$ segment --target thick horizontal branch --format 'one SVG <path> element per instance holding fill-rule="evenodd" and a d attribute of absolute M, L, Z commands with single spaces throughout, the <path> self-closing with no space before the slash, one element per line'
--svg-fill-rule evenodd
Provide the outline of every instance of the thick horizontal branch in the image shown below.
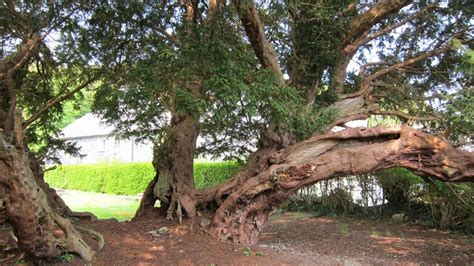
<path fill-rule="evenodd" d="M 331 132 L 317 136 L 278 152 L 283 157 L 280 163 L 272 165 L 265 171 L 250 179 L 238 189 L 222 204 L 219 210 L 224 210 L 234 204 L 236 200 L 247 194 L 253 197 L 257 194 L 269 189 L 295 191 L 304 186 L 323 180 L 341 176 L 369 173 L 377 170 L 395 167 L 404 167 L 415 172 L 420 175 L 427 175 L 443 181 L 469 181 L 474 182 L 474 153 L 457 149 L 452 146 L 444 139 L 421 132 L 407 126 L 396 128 L 352 128 L 337 132 Z"/>
<path fill-rule="evenodd" d="M 463 151 L 455 148 L 442 138 L 426 134 L 407 126 L 393 128 L 354 128 L 336 132 L 331 132 L 317 136 L 279 151 L 275 156 L 281 156 L 279 162 L 270 166 L 235 189 L 233 193 L 229 195 L 216 211 L 210 231 L 219 238 L 231 239 L 241 243 L 257 243 L 258 235 L 262 228 L 261 223 L 266 221 L 271 210 L 301 188 L 322 181 L 342 176 L 364 174 L 393 167 L 404 167 L 420 175 L 434 177 L 443 181 L 469 181 L 474 182 L 474 153 Z M 233 224 L 228 221 L 239 221 Z"/>

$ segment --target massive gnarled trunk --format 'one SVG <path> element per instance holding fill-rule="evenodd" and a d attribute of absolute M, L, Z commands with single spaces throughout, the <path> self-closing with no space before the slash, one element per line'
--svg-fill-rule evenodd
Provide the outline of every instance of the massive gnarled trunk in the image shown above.
<path fill-rule="evenodd" d="M 212 223 L 211 232 L 221 239 L 228 239 L 241 243 L 256 243 L 271 211 L 299 189 L 323 180 L 348 175 L 369 173 L 377 170 L 395 167 L 404 167 L 420 175 L 431 176 L 445 182 L 474 181 L 474 154 L 454 148 L 444 139 L 423 133 L 407 126 L 403 126 L 399 128 L 357 128 L 315 136 L 309 139 L 273 153 L 269 161 L 269 168 L 248 179 L 234 190 L 222 203 L 217 210 Z"/>
<path fill-rule="evenodd" d="M 194 206 L 191 202 L 189 195 L 195 188 L 193 169 L 194 156 L 195 156 L 196 143 L 199 132 L 199 123 L 196 117 L 190 114 L 184 114 L 182 115 L 175 115 L 172 119 L 173 148 L 171 152 L 171 159 L 172 167 L 170 170 L 170 182 L 172 194 L 171 205 L 172 209 L 176 204 L 178 218 L 181 219 L 180 217 L 182 213 L 181 208 L 182 208 L 186 211 L 188 216 L 194 216 L 195 211 Z M 168 216 L 172 215 L 170 212 Z"/>
<path fill-rule="evenodd" d="M 184 109 L 178 110 L 178 96 L 175 92 L 171 100 L 170 107 L 171 119 L 168 133 L 155 147 L 153 163 L 156 173 L 155 177 L 149 184 L 144 193 L 135 217 L 143 216 L 153 210 L 156 201 L 159 200 L 162 212 L 166 209 L 167 219 L 172 219 L 176 216 L 181 223 L 184 213 L 189 217 L 195 216 L 196 206 L 195 200 L 191 197 L 195 192 L 194 173 L 193 166 L 196 148 L 196 142 L 200 131 L 199 114 Z M 189 66 L 190 74 L 181 80 L 172 80 L 170 85 L 184 88 L 186 94 L 196 101 L 202 99 L 203 95 L 202 75 L 199 58 L 194 58 Z M 198 1 L 184 1 L 183 6 L 186 10 L 184 18 L 187 24 L 186 31 L 179 43 L 183 49 L 189 49 L 189 45 L 198 39 L 194 31 L 198 24 Z M 201 26 L 206 27 L 218 8 L 217 2 L 211 1 L 205 23 Z"/>
<path fill-rule="evenodd" d="M 171 128 L 168 133 L 161 142 L 154 147 L 154 156 L 153 163 L 156 174 L 154 178 L 149 184 L 144 193 L 135 217 L 143 216 L 153 210 L 156 201 L 160 200 L 160 208 L 162 212 L 166 211 L 168 219 L 173 219 L 175 213 L 180 221 L 184 210 L 188 216 L 193 216 L 195 211 L 195 206 L 192 202 L 189 196 L 195 188 L 193 169 L 193 164 L 197 139 L 199 132 L 199 124 L 196 118 L 190 114 L 173 114 L 171 121 Z"/>
<path fill-rule="evenodd" d="M 21 128 L 15 128 L 15 136 L 0 134 L 0 183 L 5 189 L 4 202 L 7 216 L 18 238 L 18 244 L 20 249 L 37 258 L 46 259 L 53 259 L 58 257 L 65 250 L 76 253 L 89 262 L 92 258 L 93 252 L 83 240 L 76 228 L 68 219 L 63 217 L 50 206 L 48 196 L 42 188 L 37 184 L 35 176 L 30 167 L 30 162 L 28 153 L 23 147 L 21 139 L 22 135 Z"/>
<path fill-rule="evenodd" d="M 41 168 L 36 160 L 31 160 L 24 137 L 23 129 L 22 112 L 17 109 L 17 91 L 21 89 L 23 75 L 20 74 L 25 72 L 42 41 L 41 37 L 35 34 L 19 46 L 18 50 L 0 62 L 0 185 L 3 191 L 3 201 L 7 217 L 18 239 L 18 246 L 24 252 L 33 257 L 46 260 L 57 259 L 61 253 L 67 251 L 79 254 L 83 258 L 88 261 L 92 260 L 93 252 L 88 245 L 84 242 L 78 228 L 90 232 L 90 230 L 73 224 L 69 218 L 63 216 L 71 213 L 69 209 L 53 190 L 44 181 Z"/>

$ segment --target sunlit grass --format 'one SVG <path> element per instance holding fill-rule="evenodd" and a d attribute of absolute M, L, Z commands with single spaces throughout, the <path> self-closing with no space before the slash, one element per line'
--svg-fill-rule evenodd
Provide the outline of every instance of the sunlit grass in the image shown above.
<path fill-rule="evenodd" d="M 105 219 L 114 218 L 120 221 L 126 221 L 131 219 L 134 215 L 139 205 L 139 200 L 136 198 L 105 194 L 79 191 L 68 190 L 60 193 L 61 196 L 66 203 L 73 211 L 84 212 L 90 212 L 97 216 L 100 219 Z"/>
<path fill-rule="evenodd" d="M 74 211 L 85 211 L 90 212 L 97 216 L 100 219 L 105 219 L 114 218 L 120 221 L 129 221 L 134 215 L 138 207 L 138 202 L 133 202 L 129 204 L 122 204 L 114 206 L 98 206 L 82 204 L 75 205 L 70 203 L 70 208 Z"/>

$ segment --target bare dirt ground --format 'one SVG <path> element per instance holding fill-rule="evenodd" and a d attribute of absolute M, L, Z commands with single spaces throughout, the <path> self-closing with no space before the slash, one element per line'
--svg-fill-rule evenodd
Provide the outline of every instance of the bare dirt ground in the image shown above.
<path fill-rule="evenodd" d="M 434 265 L 474 265 L 474 236 L 440 231 L 420 226 L 344 218 L 324 217 L 316 217 L 299 213 L 274 215 L 262 236 L 260 245 L 249 247 L 220 242 L 205 232 L 199 225 L 199 221 L 188 221 L 180 225 L 155 217 L 149 217 L 137 221 L 120 223 L 112 220 L 104 220 L 88 224 L 104 235 L 106 244 L 102 250 L 98 251 L 92 265 L 417 265 L 421 264 Z M 162 228 L 164 226 L 168 227 L 168 232 L 152 234 L 148 232 Z M 76 258 L 71 265 L 88 265 L 83 261 Z M 16 258 L 12 258 L 2 263 L 14 263 Z"/>

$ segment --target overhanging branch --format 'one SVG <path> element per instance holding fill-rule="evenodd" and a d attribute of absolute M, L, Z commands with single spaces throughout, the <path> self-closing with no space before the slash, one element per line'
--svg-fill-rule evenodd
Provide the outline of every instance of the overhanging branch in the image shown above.
<path fill-rule="evenodd" d="M 88 79 L 80 84 L 76 87 L 65 94 L 61 96 L 59 96 L 59 95 L 54 98 L 50 100 L 44 105 L 40 108 L 23 123 L 23 128 L 26 128 L 35 121 L 40 118 L 51 108 L 61 102 L 71 97 L 76 93 L 83 89 L 95 81 L 96 81 L 99 76 L 100 75 L 94 75 L 94 76 Z"/>
<path fill-rule="evenodd" d="M 368 81 L 372 81 L 391 72 L 396 71 L 402 69 L 402 68 L 413 64 L 417 62 L 422 61 L 433 56 L 435 56 L 443 53 L 449 50 L 449 45 L 446 45 L 442 47 L 434 50 L 423 53 L 422 54 L 399 63 L 383 68 L 380 70 L 372 74 L 365 78 L 367 82 Z"/>

